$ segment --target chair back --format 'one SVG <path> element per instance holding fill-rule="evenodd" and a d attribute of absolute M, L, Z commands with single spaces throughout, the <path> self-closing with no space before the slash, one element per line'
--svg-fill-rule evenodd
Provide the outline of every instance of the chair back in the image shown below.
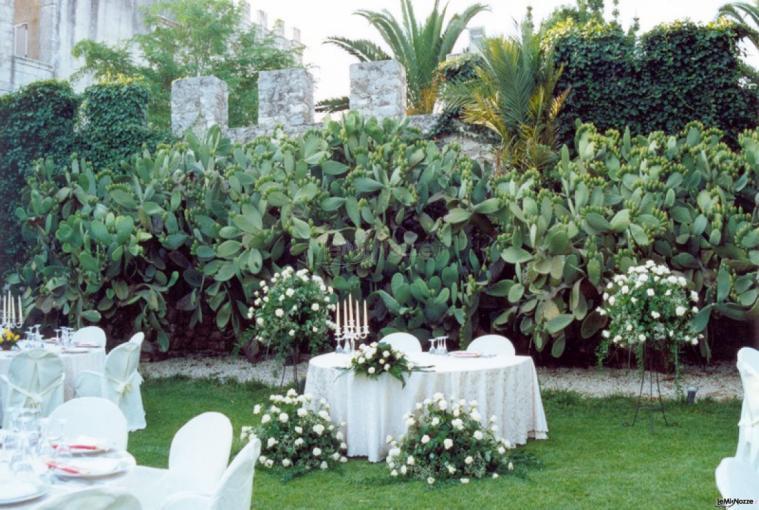
<path fill-rule="evenodd" d="M 125 491 L 119 489 L 104 487 L 93 487 L 64 494 L 51 498 L 35 508 L 39 510 L 142 510 L 142 506 L 137 498 Z"/>
<path fill-rule="evenodd" d="M 105 364 L 105 372 L 106 378 L 117 381 L 126 381 L 138 371 L 140 358 L 140 345 L 129 342 L 121 344 L 108 353 Z"/>
<path fill-rule="evenodd" d="M 52 410 L 63 402 L 64 365 L 60 357 L 54 353 L 39 349 L 20 352 L 11 360 L 8 373 L 4 379 L 6 388 L 6 399 L 3 405 L 7 409 L 30 407 L 39 410 L 42 416 L 48 416 Z M 5 425 L 6 427 L 11 413 L 5 413 Z"/>
<path fill-rule="evenodd" d="M 206 412 L 193 418 L 180 428 L 172 440 L 169 456 L 169 469 L 173 476 L 179 479 L 188 481 L 188 485 L 194 491 L 206 493 L 211 493 L 223 475 L 228 464 L 233 438 L 233 428 L 229 419 L 223 414 L 216 412 Z"/>
<path fill-rule="evenodd" d="M 411 353 L 422 352 L 422 347 L 420 342 L 417 337 L 409 333 L 403 332 L 396 332 L 385 336 L 378 342 L 388 344 L 395 349 L 407 354 Z"/>
<path fill-rule="evenodd" d="M 716 485 L 723 498 L 729 498 L 752 499 L 756 502 L 759 502 L 759 474 L 750 465 L 735 458 L 731 457 L 722 459 L 715 472 Z M 753 505 L 735 505 L 730 508 L 757 508 Z"/>
<path fill-rule="evenodd" d="M 467 348 L 467 352 L 476 352 L 483 355 L 516 356 L 515 349 L 511 341 L 507 338 L 500 335 L 492 334 L 481 336 L 472 341 Z"/>
<path fill-rule="evenodd" d="M 72 336 L 72 343 L 77 344 L 90 344 L 105 348 L 106 344 L 106 334 L 102 328 L 95 326 L 88 326 L 75 331 Z"/>
<path fill-rule="evenodd" d="M 65 439 L 73 439 L 77 437 L 89 437 L 103 441 L 113 448 L 119 450 L 126 450 L 128 443 L 128 434 L 127 421 L 121 410 L 113 403 L 107 399 L 94 397 L 85 397 L 69 400 L 54 410 L 50 416 L 51 420 L 57 419 L 65 421 L 64 434 Z"/>
<path fill-rule="evenodd" d="M 743 348 L 738 351 L 737 367 L 739 371 L 743 387 L 743 400 L 741 416 L 739 424 L 739 438 L 736 456 L 739 460 L 745 461 L 759 468 L 759 351 L 751 348 Z"/>
<path fill-rule="evenodd" d="M 255 464 L 260 454 L 261 444 L 259 438 L 253 438 L 237 455 L 226 470 L 213 497 L 211 510 L 247 510 L 251 509 Z"/>
<path fill-rule="evenodd" d="M 138 345 L 141 347 L 144 341 L 145 336 L 143 332 L 139 332 L 135 334 L 130 338 L 129 343 L 133 343 Z"/>
<path fill-rule="evenodd" d="M 127 418 L 128 428 L 132 431 L 145 428 L 145 414 L 141 395 L 140 386 L 143 380 L 138 370 L 140 360 L 141 346 L 136 343 L 125 342 L 113 349 L 106 357 L 103 396 L 117 404 Z"/>

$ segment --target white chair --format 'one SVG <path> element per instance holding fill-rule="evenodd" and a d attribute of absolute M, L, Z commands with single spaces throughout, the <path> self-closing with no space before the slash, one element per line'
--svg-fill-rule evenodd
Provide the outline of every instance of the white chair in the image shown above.
<path fill-rule="evenodd" d="M 189 493 L 177 494 L 167 499 L 162 506 L 161 510 L 249 510 L 252 502 L 252 495 L 255 470 L 255 464 L 260 453 L 261 445 L 259 438 L 253 438 L 238 454 L 226 470 L 215 491 L 212 496 L 205 496 Z"/>
<path fill-rule="evenodd" d="M 137 498 L 125 491 L 119 489 L 104 487 L 99 487 L 95 488 L 89 488 L 67 493 L 51 498 L 35 508 L 38 510 L 142 510 L 142 506 Z"/>
<path fill-rule="evenodd" d="M 378 342 L 388 344 L 392 347 L 406 354 L 413 353 L 422 352 L 422 347 L 420 342 L 414 335 L 403 332 L 396 332 L 385 336 Z"/>
<path fill-rule="evenodd" d="M 114 403 L 120 408 L 127 420 L 129 431 L 144 429 L 146 425 L 144 409 L 140 390 L 140 386 L 143 380 L 138 371 L 140 356 L 141 346 L 135 343 L 126 342 L 113 349 L 106 357 L 105 372 L 85 371 L 79 374 L 76 383 L 76 394 L 80 397 L 92 396 L 106 398 Z"/>
<path fill-rule="evenodd" d="M 110 446 L 118 450 L 127 450 L 128 436 L 127 421 L 120 409 L 113 403 L 107 399 L 95 397 L 84 397 L 69 400 L 54 410 L 49 416 L 50 420 L 64 420 L 65 424 L 63 432 L 64 437 L 68 439 L 85 436 L 104 441 Z"/>
<path fill-rule="evenodd" d="M 75 331 L 72 336 L 72 342 L 74 345 L 81 344 L 98 346 L 105 348 L 106 344 L 106 335 L 103 329 L 96 326 L 88 326 Z"/>
<path fill-rule="evenodd" d="M 510 340 L 503 336 L 491 334 L 478 337 L 469 344 L 466 350 L 469 352 L 475 352 L 484 355 L 515 356 L 515 349 Z"/>
<path fill-rule="evenodd" d="M 7 410 L 17 408 L 33 408 L 38 410 L 42 416 L 48 416 L 55 408 L 63 403 L 64 397 L 64 388 L 63 383 L 65 378 L 63 361 L 56 354 L 40 349 L 36 349 L 19 353 L 10 362 L 8 374 L 0 376 L 2 382 L 4 395 L 3 400 L 3 407 Z M 11 413 L 6 411 L 3 415 L 3 428 L 10 426 Z"/>
<path fill-rule="evenodd" d="M 140 346 L 141 347 L 144 341 L 145 336 L 143 332 L 138 332 L 131 337 L 129 341 L 130 343 L 134 343 Z"/>
<path fill-rule="evenodd" d="M 735 504 L 729 508 L 759 509 L 759 474 L 750 465 L 735 458 L 723 458 L 715 472 L 715 476 L 717 487 L 723 498 L 736 498 L 744 500 L 748 500 L 753 499 L 754 504 L 750 505 Z"/>
<path fill-rule="evenodd" d="M 127 476 L 127 486 L 141 487 L 136 493 L 145 508 L 157 508 L 159 503 L 173 494 L 192 492 L 207 496 L 213 494 L 228 465 L 233 439 L 233 428 L 231 422 L 225 415 L 215 412 L 206 412 L 195 417 L 189 421 L 175 434 L 170 447 L 168 469 L 140 466 L 139 471 Z"/>
<path fill-rule="evenodd" d="M 738 353 L 737 367 L 740 373 L 744 391 L 741 418 L 739 422 L 739 437 L 736 458 L 752 465 L 759 473 L 759 351 L 751 348 L 741 348 Z"/>

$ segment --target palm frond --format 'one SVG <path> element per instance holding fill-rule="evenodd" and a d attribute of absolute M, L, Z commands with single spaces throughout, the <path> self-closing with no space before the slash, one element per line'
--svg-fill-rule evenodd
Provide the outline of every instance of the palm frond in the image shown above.
<path fill-rule="evenodd" d="M 362 62 L 386 60 L 391 58 L 382 48 L 373 42 L 365 39 L 351 39 L 334 36 L 326 39 L 324 44 L 333 44 L 341 48 L 353 56 L 357 58 Z"/>

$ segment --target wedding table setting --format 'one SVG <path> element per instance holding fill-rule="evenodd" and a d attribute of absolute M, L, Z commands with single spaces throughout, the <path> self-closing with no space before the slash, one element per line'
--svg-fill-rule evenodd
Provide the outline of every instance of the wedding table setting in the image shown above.
<path fill-rule="evenodd" d="M 501 437 L 516 445 L 526 443 L 528 438 L 546 439 L 548 430 L 534 362 L 529 356 L 507 355 L 480 355 L 470 352 L 448 352 L 443 338 L 433 339 L 431 352 L 409 352 L 404 354 L 402 363 L 407 364 L 409 372 L 402 379 L 389 373 L 392 369 L 389 364 L 384 365 L 387 373 L 377 374 L 369 367 L 369 377 L 350 368 L 373 353 L 384 344 L 355 347 L 355 340 L 368 337 L 368 319 L 365 309 L 362 317 L 360 305 L 349 302 L 346 306 L 339 306 L 336 319 L 338 340 L 336 352 L 316 356 L 309 361 L 305 393 L 311 395 L 317 403 L 324 399 L 329 405 L 333 421 L 344 424 L 348 455 L 366 457 L 372 462 L 382 461 L 389 449 L 386 438 L 402 436 L 407 427 L 405 416 L 422 403 L 441 393 L 451 400 L 476 401 L 483 425 L 496 426 Z"/>

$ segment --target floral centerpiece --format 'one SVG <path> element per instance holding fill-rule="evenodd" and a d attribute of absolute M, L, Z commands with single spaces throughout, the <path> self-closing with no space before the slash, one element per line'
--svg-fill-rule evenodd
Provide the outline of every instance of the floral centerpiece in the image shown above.
<path fill-rule="evenodd" d="M 347 447 L 342 434 L 331 421 L 328 404 L 322 399 L 315 412 L 312 406 L 312 398 L 308 395 L 299 395 L 296 391 L 291 389 L 284 395 L 270 395 L 271 405 L 264 411 L 259 404 L 254 407 L 253 413 L 260 416 L 260 424 L 256 427 L 242 427 L 240 439 L 244 442 L 256 435 L 262 441 L 262 452 L 258 461 L 264 468 L 284 470 L 288 479 L 315 469 L 325 470 L 347 461 L 345 454 Z"/>
<path fill-rule="evenodd" d="M 625 274 L 614 276 L 603 295 L 604 303 L 600 313 L 610 316 L 608 327 L 602 333 L 602 340 L 598 349 L 599 364 L 606 358 L 613 347 L 628 348 L 635 353 L 640 369 L 644 369 L 646 351 L 659 352 L 672 357 L 677 375 L 679 371 L 678 353 L 683 345 L 697 346 L 702 335 L 696 334 L 690 323 L 697 311 L 698 294 L 694 291 L 688 291 L 686 278 L 673 274 L 668 267 L 649 260 L 643 265 L 630 267 Z"/>
<path fill-rule="evenodd" d="M 427 367 L 416 366 L 408 359 L 404 353 L 394 348 L 389 343 L 381 343 L 373 342 L 368 345 L 363 344 L 359 346 L 357 351 L 353 353 L 348 369 L 365 376 L 369 378 L 376 378 L 386 373 L 399 380 L 405 387 L 405 379 L 404 374 L 423 370 Z"/>
<path fill-rule="evenodd" d="M 408 430 L 399 442 L 391 437 L 386 438 L 391 447 L 386 463 L 392 477 L 420 479 L 432 485 L 440 481 L 453 480 L 466 484 L 471 478 L 498 477 L 503 474 L 523 474 L 529 466 L 535 466 L 539 464 L 533 456 L 514 450 L 512 444 L 496 436 L 497 430 L 494 416 L 490 420 L 490 428 L 481 426 L 481 418 L 475 401 L 448 401 L 440 392 L 417 405 L 415 411 L 406 416 Z"/>
<path fill-rule="evenodd" d="M 332 288 L 327 286 L 320 276 L 312 274 L 306 269 L 295 270 L 288 266 L 272 276 L 269 282 L 262 280 L 260 289 L 254 293 L 254 302 L 248 313 L 249 318 L 254 320 L 251 337 L 273 351 L 278 360 L 284 362 L 287 356 L 291 356 L 296 366 L 300 359 L 300 353 L 305 349 L 315 354 L 329 342 L 329 330 L 334 328 L 334 323 L 329 320 L 331 310 L 335 308 Z"/>
<path fill-rule="evenodd" d="M 16 346 L 21 337 L 18 333 L 8 328 L 0 330 L 0 349 L 5 350 L 10 350 Z"/>

